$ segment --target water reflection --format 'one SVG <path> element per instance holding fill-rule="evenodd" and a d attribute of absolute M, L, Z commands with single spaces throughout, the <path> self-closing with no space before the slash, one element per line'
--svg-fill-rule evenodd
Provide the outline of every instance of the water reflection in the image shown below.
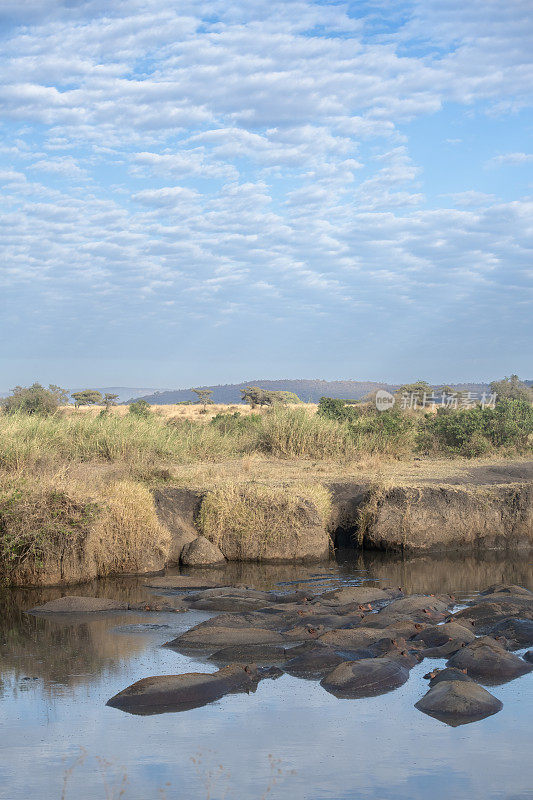
<path fill-rule="evenodd" d="M 279 800 L 469 800 L 527 799 L 533 780 L 533 768 L 530 756 L 533 673 L 493 690 L 504 706 L 500 713 L 467 727 L 453 729 L 413 708 L 426 691 L 427 662 L 415 667 L 405 685 L 385 696 L 361 700 L 338 700 L 315 683 L 286 675 L 276 681 L 263 681 L 254 695 L 232 695 L 201 709 L 152 717 L 132 717 L 105 705 L 108 698 L 145 676 L 217 669 L 159 645 L 207 615 L 116 613 L 59 619 L 34 618 L 22 611 L 63 594 L 97 595 L 139 602 L 149 596 L 141 577 L 58 590 L 4 592 L 0 600 L 0 796 L 15 800 L 36 796 L 45 800 L 61 798 L 66 769 L 75 762 L 64 798 L 105 798 L 104 777 L 112 791 L 127 777 L 123 800 L 202 800 L 206 797 L 251 800 L 263 797 L 274 775 L 269 755 L 280 760 L 281 776 L 267 796 Z M 462 597 L 496 582 L 516 583 L 533 588 L 533 565 L 530 557 L 511 559 L 496 553 L 484 558 L 439 556 L 407 559 L 367 553 L 339 554 L 339 561 L 310 566 L 233 564 L 222 570 L 204 570 L 203 577 L 262 588 L 305 581 L 321 586 L 368 581 L 402 587 L 408 592 L 452 592 Z M 77 761 L 81 747 L 87 755 Z"/>

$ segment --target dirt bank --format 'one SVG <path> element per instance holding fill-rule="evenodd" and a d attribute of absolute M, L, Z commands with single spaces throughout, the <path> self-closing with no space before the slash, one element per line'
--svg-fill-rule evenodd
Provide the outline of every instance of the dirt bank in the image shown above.
<path fill-rule="evenodd" d="M 347 547 L 420 553 L 443 550 L 523 550 L 533 546 L 533 462 L 522 462 L 515 465 L 480 466 L 448 478 L 442 486 L 424 478 L 417 486 L 390 486 L 369 482 L 333 482 L 326 485 L 329 495 L 329 511 L 318 507 L 311 497 L 296 499 L 297 514 L 290 514 L 288 505 L 274 504 L 268 494 L 263 502 L 256 489 L 240 487 L 240 499 L 251 491 L 255 511 L 240 535 L 231 521 L 234 507 L 229 503 L 229 516 L 216 515 L 217 524 L 209 530 L 202 528 L 202 508 L 208 503 L 212 511 L 221 500 L 209 489 L 158 490 L 155 495 L 161 521 L 169 523 L 176 553 L 185 534 L 189 537 L 195 528 L 217 545 L 227 560 L 247 561 L 320 560 L 327 556 L 328 542 L 335 547 Z M 265 537 L 265 531 L 276 528 L 277 536 Z M 280 497 L 288 490 L 278 487 L 276 491 Z"/>
<path fill-rule="evenodd" d="M 2 576 L 15 585 L 62 585 L 82 582 L 101 575 L 154 573 L 170 565 L 221 567 L 228 562 L 253 561 L 267 563 L 324 561 L 331 557 L 336 547 L 418 554 L 440 551 L 458 552 L 513 551 L 517 553 L 533 548 L 533 461 L 444 465 L 436 464 L 433 475 L 429 464 L 407 464 L 408 474 L 383 477 L 359 472 L 356 480 L 334 480 L 333 474 L 310 474 L 306 481 L 298 480 L 273 480 L 267 469 L 263 480 L 254 475 L 235 481 L 221 463 L 216 476 L 191 486 L 183 483 L 148 490 L 142 483 L 121 481 L 108 490 L 105 503 L 89 505 L 80 495 L 75 504 L 64 495 L 42 493 L 30 504 L 10 505 L 0 516 L 0 535 L 16 549 L 22 541 L 26 549 L 19 566 Z M 54 513 L 54 528 L 49 530 L 50 507 Z M 31 538 L 33 529 L 39 532 L 40 539 Z"/>

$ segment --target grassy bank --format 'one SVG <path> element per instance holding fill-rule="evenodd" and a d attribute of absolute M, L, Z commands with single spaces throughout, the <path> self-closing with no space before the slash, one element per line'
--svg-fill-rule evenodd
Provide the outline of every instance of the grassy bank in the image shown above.
<path fill-rule="evenodd" d="M 20 413 L 0 414 L 0 574 L 18 582 L 37 583 L 44 572 L 60 579 L 67 573 L 81 580 L 101 575 L 159 568 L 168 544 L 168 535 L 155 516 L 150 488 L 163 483 L 212 489 L 199 524 L 213 542 L 222 534 L 234 539 L 251 534 L 265 540 L 281 535 L 288 522 L 299 513 L 296 498 L 309 498 L 326 520 L 328 499 L 323 487 L 328 481 L 343 480 L 398 485 L 403 472 L 432 479 L 455 469 L 454 463 L 474 464 L 463 457 L 483 455 L 485 463 L 500 458 L 532 455 L 529 410 L 525 406 L 507 407 L 481 414 L 475 410 L 442 415 L 378 412 L 368 408 L 345 417 L 331 418 L 305 405 L 252 412 L 221 408 L 208 415 L 191 416 L 152 412 L 146 418 L 115 409 L 107 413 L 63 411 L 47 416 Z"/>

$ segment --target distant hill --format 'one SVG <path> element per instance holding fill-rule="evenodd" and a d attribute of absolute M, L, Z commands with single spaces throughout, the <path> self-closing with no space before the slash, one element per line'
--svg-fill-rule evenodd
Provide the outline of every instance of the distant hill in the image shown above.
<path fill-rule="evenodd" d="M 322 396 L 358 400 L 367 394 L 381 388 L 393 392 L 399 388 L 399 384 L 394 384 L 366 381 L 341 381 L 303 380 L 252 380 L 234 384 L 216 385 L 196 387 L 213 391 L 212 399 L 215 403 L 226 404 L 235 404 L 241 402 L 240 389 L 247 386 L 257 386 L 264 389 L 289 391 L 294 393 L 304 402 L 318 402 Z M 128 398 L 130 399 L 142 399 L 151 404 L 167 405 L 187 401 L 194 401 L 198 398 L 190 389 L 178 389 L 161 391 Z M 489 391 L 489 383 L 472 383 L 450 384 L 443 381 L 433 386 L 449 385 L 459 391 L 469 391 L 479 394 Z M 529 385 L 533 385 L 533 381 L 524 381 Z"/>
<path fill-rule="evenodd" d="M 109 393 L 118 395 L 118 402 L 123 403 L 130 399 L 131 397 L 141 395 L 153 393 L 155 391 L 154 387 L 93 387 L 102 394 Z M 92 387 L 84 387 L 82 388 L 94 388 Z M 74 389 L 73 391 L 78 391 L 78 389 Z"/>

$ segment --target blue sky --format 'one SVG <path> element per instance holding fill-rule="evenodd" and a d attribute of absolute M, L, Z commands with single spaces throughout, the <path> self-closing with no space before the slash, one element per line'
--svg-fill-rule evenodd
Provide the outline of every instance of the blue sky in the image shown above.
<path fill-rule="evenodd" d="M 298 0 L 114 0 L 3 0 L 0 6 L 0 389 L 37 379 L 47 383 L 170 387 L 284 377 L 451 381 L 490 379 L 514 372 L 533 379 L 531 292 L 533 265 L 533 19 L 529 0 L 314 2 Z"/>

